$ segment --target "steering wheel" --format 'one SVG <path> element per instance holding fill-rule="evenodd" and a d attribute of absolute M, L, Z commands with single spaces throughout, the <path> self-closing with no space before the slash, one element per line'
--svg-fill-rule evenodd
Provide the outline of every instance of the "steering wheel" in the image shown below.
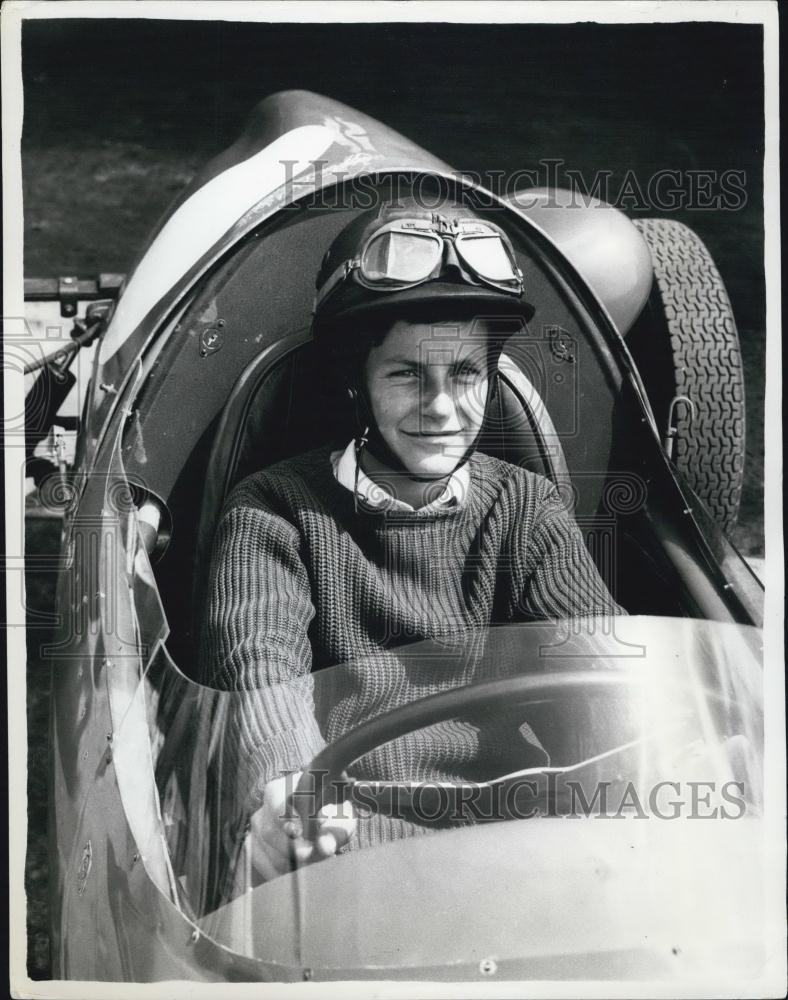
<path fill-rule="evenodd" d="M 346 767 L 353 761 L 379 746 L 423 727 L 477 711 L 532 701 L 537 696 L 580 694 L 641 684 L 641 680 L 628 672 L 606 671 L 576 671 L 547 674 L 528 674 L 465 686 L 436 694 L 396 708 L 362 724 L 324 748 L 304 771 L 297 786 L 294 801 L 301 820 L 305 837 L 314 842 L 319 832 L 318 812 L 328 801 L 338 801 L 356 782 L 346 773 Z"/>

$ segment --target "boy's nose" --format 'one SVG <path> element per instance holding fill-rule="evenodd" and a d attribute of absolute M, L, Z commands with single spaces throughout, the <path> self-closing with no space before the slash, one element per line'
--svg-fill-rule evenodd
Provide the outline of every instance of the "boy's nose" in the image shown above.
<path fill-rule="evenodd" d="M 450 394 L 445 390 L 440 390 L 432 395 L 432 398 L 428 400 L 425 409 L 431 412 L 439 413 L 447 415 L 451 413 L 454 409 L 452 400 Z"/>
<path fill-rule="evenodd" d="M 456 418 L 456 406 L 448 386 L 438 386 L 431 389 L 425 389 L 421 401 L 421 408 L 423 416 L 431 420 L 440 420 L 442 424 L 454 416 L 455 420 L 451 422 L 459 424 Z"/>

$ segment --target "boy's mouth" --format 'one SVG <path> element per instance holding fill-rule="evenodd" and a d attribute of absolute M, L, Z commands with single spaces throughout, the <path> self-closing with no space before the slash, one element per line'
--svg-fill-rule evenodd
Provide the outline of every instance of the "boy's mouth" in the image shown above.
<path fill-rule="evenodd" d="M 465 431 L 441 432 L 402 431 L 408 436 L 428 440 L 449 440 L 465 436 Z"/>

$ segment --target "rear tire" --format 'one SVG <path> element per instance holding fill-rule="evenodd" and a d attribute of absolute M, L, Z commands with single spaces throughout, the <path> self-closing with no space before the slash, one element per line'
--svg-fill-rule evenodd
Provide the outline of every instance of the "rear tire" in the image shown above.
<path fill-rule="evenodd" d="M 677 395 L 689 396 L 695 406 L 692 419 L 685 404 L 676 405 L 673 422 L 677 429 L 672 459 L 722 528 L 729 535 L 737 522 L 743 479 L 745 448 L 745 398 L 740 346 L 730 301 L 719 273 L 705 245 L 687 226 L 671 220 L 644 219 L 635 221 L 651 252 L 655 282 L 646 312 L 649 318 L 633 329 L 632 348 L 655 412 L 661 435 L 666 432 L 670 400 Z"/>

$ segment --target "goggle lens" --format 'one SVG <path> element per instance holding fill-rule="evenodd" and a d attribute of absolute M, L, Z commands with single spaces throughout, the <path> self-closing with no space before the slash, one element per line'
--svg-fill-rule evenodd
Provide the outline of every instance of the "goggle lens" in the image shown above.
<path fill-rule="evenodd" d="M 362 273 L 368 281 L 386 281 L 409 283 L 421 281 L 430 275 L 440 260 L 442 252 L 442 244 L 432 237 L 418 234 L 389 231 L 374 237 L 366 247 L 361 264 Z"/>
<path fill-rule="evenodd" d="M 316 307 L 330 295 L 351 275 L 361 284 L 371 289 L 390 290 L 394 287 L 405 289 L 429 280 L 440 275 L 446 244 L 452 243 L 455 252 L 447 254 L 446 265 L 459 266 L 463 281 L 473 283 L 475 278 L 500 290 L 520 297 L 523 293 L 522 276 L 513 257 L 513 252 L 504 238 L 490 227 L 477 223 L 446 231 L 444 221 L 442 226 L 419 219 L 388 224 L 368 240 L 359 258 L 344 261 L 324 283 L 316 297 Z"/>
<path fill-rule="evenodd" d="M 457 242 L 457 248 L 462 258 L 477 275 L 490 281 L 502 282 L 516 280 L 517 276 L 512 262 L 501 239 L 496 235 L 488 236 L 471 236 L 461 237 Z"/>

